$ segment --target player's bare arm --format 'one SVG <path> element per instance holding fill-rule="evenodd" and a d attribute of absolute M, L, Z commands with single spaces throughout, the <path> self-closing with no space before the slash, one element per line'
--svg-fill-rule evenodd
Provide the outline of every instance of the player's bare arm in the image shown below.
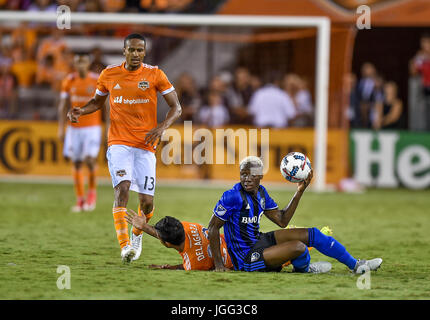
<path fill-rule="evenodd" d="M 58 136 L 59 140 L 64 141 L 65 131 L 65 127 L 67 116 L 67 112 L 69 105 L 70 101 L 68 97 L 62 97 L 60 100 L 58 108 L 58 112 L 59 116 L 58 121 L 59 121 L 58 125 Z"/>
<path fill-rule="evenodd" d="M 94 98 L 89 101 L 86 105 L 81 108 L 74 108 L 69 111 L 67 115 L 70 120 L 74 123 L 78 122 L 78 120 L 80 116 L 92 113 L 102 108 L 105 104 L 108 95 L 102 96 L 96 94 Z"/>
<path fill-rule="evenodd" d="M 166 116 L 166 119 L 162 122 L 156 127 L 148 132 L 145 138 L 145 143 L 152 145 L 160 141 L 162 135 L 164 131 L 170 127 L 180 116 L 182 112 L 182 108 L 178 99 L 176 91 L 171 91 L 173 92 L 168 93 L 163 96 L 170 108 L 170 109 Z"/>
<path fill-rule="evenodd" d="M 304 192 L 311 181 L 313 176 L 313 171 L 311 170 L 307 178 L 303 181 L 298 183 L 296 192 L 286 207 L 280 210 L 278 209 L 265 211 L 264 213 L 269 219 L 280 227 L 284 228 L 288 225 L 292 218 L 295 212 L 301 198 Z"/>
<path fill-rule="evenodd" d="M 152 264 L 148 266 L 150 267 L 148 268 L 155 269 L 161 269 L 178 270 L 184 270 L 184 268 L 182 264 L 176 265 L 171 265 L 167 264 L 161 265 Z"/>
<path fill-rule="evenodd" d="M 156 229 L 152 226 L 148 224 L 147 225 L 147 220 L 145 215 L 139 216 L 136 212 L 131 209 L 127 209 L 126 215 L 125 218 L 127 222 L 136 228 L 158 239 L 158 235 Z"/>
<path fill-rule="evenodd" d="M 221 254 L 220 247 L 220 234 L 219 229 L 223 226 L 225 222 L 214 215 L 213 215 L 209 223 L 208 229 L 208 233 L 209 241 L 212 252 L 215 267 L 214 271 L 229 271 L 229 269 L 224 266 Z"/>

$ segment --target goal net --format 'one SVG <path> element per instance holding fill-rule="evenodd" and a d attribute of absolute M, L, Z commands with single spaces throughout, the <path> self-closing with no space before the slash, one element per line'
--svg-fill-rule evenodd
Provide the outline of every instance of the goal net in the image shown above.
<path fill-rule="evenodd" d="M 224 173 L 223 168 L 237 167 L 241 157 L 255 153 L 270 165 L 269 180 L 280 181 L 279 162 L 288 151 L 305 151 L 311 158 L 315 173 L 313 188 L 319 192 L 327 189 L 327 130 L 330 24 L 326 17 L 253 16 L 95 13 L 71 13 L 61 9 L 56 13 L 0 12 L 0 26 L 2 33 L 2 46 L 23 60 L 34 59 L 38 66 L 51 64 L 55 71 L 56 84 L 47 87 L 45 82 L 36 81 L 24 88 L 20 88 L 19 97 L 21 101 L 17 119 L 56 120 L 56 104 L 58 100 L 58 82 L 72 65 L 74 52 L 88 52 L 97 60 L 93 67 L 96 72 L 102 70 L 103 66 L 123 62 L 123 38 L 131 33 L 140 33 L 147 38 L 147 53 L 144 63 L 159 66 L 166 74 L 177 90 L 183 109 L 182 120 L 174 126 L 183 140 L 178 145 L 174 145 L 175 133 L 171 131 L 159 146 L 165 148 L 158 156 L 166 156 L 159 165 L 161 175 L 181 178 L 185 175 L 184 171 L 175 171 L 174 166 L 196 164 L 201 178 L 228 178 L 230 173 Z M 253 93 L 263 86 L 268 78 L 275 79 L 284 91 L 291 96 L 300 91 L 303 97 L 293 96 L 294 103 L 302 99 L 304 117 L 290 122 L 285 129 L 258 127 L 248 109 Z M 52 57 L 41 49 L 43 42 L 54 38 L 65 44 L 61 52 L 47 51 L 59 56 Z M 235 157 L 212 155 L 218 147 L 196 142 L 203 141 L 208 144 L 210 139 L 222 142 L 222 148 L 228 151 L 232 148 L 237 150 Z M 163 121 L 168 108 L 163 99 L 159 99 L 158 120 Z M 220 105 L 226 108 L 206 108 L 208 112 L 201 111 L 202 107 Z M 188 132 L 191 139 L 190 144 L 186 141 Z M 229 138 L 232 134 L 233 143 L 229 146 Z M 18 47 L 26 49 L 20 53 Z M 196 156 L 196 147 L 200 156 Z"/>

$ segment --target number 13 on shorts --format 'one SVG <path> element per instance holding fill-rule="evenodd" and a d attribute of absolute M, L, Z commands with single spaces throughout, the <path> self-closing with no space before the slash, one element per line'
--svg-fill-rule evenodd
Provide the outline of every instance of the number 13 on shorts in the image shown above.
<path fill-rule="evenodd" d="M 121 182 L 126 180 L 131 181 L 130 190 L 140 193 L 151 195 L 154 195 L 156 181 L 155 176 L 156 162 L 156 158 L 154 153 L 150 151 L 124 145 L 110 145 L 106 154 L 110 173 L 112 180 L 113 187 L 115 187 Z"/>

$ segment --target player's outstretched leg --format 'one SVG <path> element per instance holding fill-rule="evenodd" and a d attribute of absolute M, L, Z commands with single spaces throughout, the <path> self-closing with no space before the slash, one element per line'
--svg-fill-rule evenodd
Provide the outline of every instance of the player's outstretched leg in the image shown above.
<path fill-rule="evenodd" d="M 357 273 L 363 273 L 367 270 L 377 270 L 380 266 L 382 262 L 382 258 L 378 258 L 370 260 L 358 260 L 353 257 L 346 249 L 342 244 L 332 237 L 324 235 L 321 231 L 316 228 L 308 228 L 308 245 L 314 247 L 320 252 L 328 256 L 336 259 L 340 262 L 346 265 L 352 272 Z"/>
<path fill-rule="evenodd" d="M 153 215 L 154 211 L 153 202 L 153 196 L 145 194 L 139 193 L 139 200 L 138 215 L 145 215 L 147 222 L 150 220 Z M 130 233 L 131 244 L 136 251 L 136 255 L 132 259 L 133 261 L 139 259 L 142 251 L 142 244 L 143 232 L 133 227 Z"/>
<path fill-rule="evenodd" d="M 130 181 L 125 180 L 119 183 L 114 189 L 115 196 L 115 200 L 113 208 L 113 216 L 117 237 L 121 250 L 121 257 L 124 263 L 130 263 L 136 254 L 136 250 L 132 247 L 130 243 L 130 239 L 128 233 L 128 224 L 125 218 L 126 213 L 127 209 L 126 208 L 128 201 L 129 191 L 130 185 Z"/>

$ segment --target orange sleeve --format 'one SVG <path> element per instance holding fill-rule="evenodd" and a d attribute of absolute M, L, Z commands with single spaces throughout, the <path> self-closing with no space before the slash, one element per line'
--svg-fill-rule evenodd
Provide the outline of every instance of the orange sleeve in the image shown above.
<path fill-rule="evenodd" d="M 109 89 L 107 87 L 107 81 L 106 70 L 107 69 L 103 70 L 98 78 L 97 83 L 96 90 L 96 94 L 103 96 L 107 95 L 109 93 Z"/>
<path fill-rule="evenodd" d="M 67 98 L 69 95 L 70 94 L 71 78 L 72 77 L 68 76 L 61 82 L 61 98 Z"/>
<path fill-rule="evenodd" d="M 166 75 L 161 69 L 158 69 L 158 72 L 156 86 L 157 90 L 163 95 L 173 91 L 174 89 L 173 85 L 171 84 Z"/>

